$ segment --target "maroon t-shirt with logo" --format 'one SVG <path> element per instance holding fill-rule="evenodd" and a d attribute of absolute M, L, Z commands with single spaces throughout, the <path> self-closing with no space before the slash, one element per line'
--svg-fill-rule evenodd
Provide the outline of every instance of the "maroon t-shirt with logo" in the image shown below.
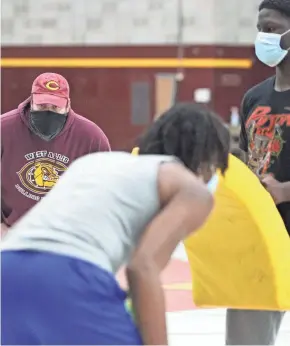
<path fill-rule="evenodd" d="M 30 103 L 30 98 L 14 110 L 1 116 L 1 146 L 2 144 L 1 153 L 1 221 L 10 227 L 52 189 L 62 174 L 73 161 L 78 158 L 89 153 L 101 151 L 110 151 L 110 146 L 107 138 L 103 132 L 97 125 L 85 118 L 70 110 L 65 126 L 58 136 L 47 142 L 36 135 L 30 130 L 28 118 Z"/>

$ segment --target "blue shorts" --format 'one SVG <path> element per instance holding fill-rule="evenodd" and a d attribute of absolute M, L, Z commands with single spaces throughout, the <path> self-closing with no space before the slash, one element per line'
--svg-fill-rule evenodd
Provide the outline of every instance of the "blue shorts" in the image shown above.
<path fill-rule="evenodd" d="M 87 262 L 70 257 L 62 256 L 52 253 L 29 251 L 3 251 L 1 265 L 2 272 L 1 319 L 1 345 L 142 345 L 140 334 L 124 306 L 125 292 L 120 288 L 113 275 Z"/>

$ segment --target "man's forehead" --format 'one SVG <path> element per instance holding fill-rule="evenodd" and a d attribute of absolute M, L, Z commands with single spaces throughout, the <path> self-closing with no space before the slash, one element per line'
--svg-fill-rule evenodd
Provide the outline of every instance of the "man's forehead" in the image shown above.
<path fill-rule="evenodd" d="M 276 10 L 270 9 L 263 9 L 259 12 L 258 17 L 258 22 L 271 23 L 275 23 L 282 24 L 282 22 L 290 22 L 290 17 L 289 19 L 280 12 Z"/>
<path fill-rule="evenodd" d="M 49 103 L 45 103 L 37 104 L 32 102 L 31 105 L 34 109 L 57 109 L 61 110 L 64 108 L 61 108 L 55 105 Z"/>
<path fill-rule="evenodd" d="M 34 103 L 35 106 L 46 107 L 57 107 L 55 105 L 48 103 L 42 103 L 38 104 Z"/>

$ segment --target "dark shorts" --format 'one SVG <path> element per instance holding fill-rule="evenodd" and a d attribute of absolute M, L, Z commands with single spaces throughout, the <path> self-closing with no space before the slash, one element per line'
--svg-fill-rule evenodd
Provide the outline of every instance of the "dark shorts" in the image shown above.
<path fill-rule="evenodd" d="M 1 345 L 142 345 L 141 339 L 138 330 L 126 310 L 124 304 L 126 293 L 120 288 L 113 275 L 87 262 L 70 257 L 61 256 L 52 253 L 29 251 L 3 251 L 1 258 L 2 281 L 1 308 Z"/>

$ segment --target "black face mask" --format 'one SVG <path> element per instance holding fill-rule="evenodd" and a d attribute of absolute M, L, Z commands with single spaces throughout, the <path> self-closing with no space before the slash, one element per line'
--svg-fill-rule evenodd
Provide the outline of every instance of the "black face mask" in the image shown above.
<path fill-rule="evenodd" d="M 29 118 L 31 130 L 37 135 L 44 140 L 49 141 L 54 138 L 60 133 L 64 126 L 66 122 L 67 118 L 67 114 L 61 114 L 51 111 L 30 111 L 30 116 Z"/>

